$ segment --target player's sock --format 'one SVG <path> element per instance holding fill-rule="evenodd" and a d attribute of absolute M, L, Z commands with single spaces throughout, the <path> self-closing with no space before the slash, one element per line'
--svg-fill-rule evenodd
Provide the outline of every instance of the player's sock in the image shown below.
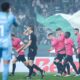
<path fill-rule="evenodd" d="M 80 75 L 80 59 L 79 61 L 79 66 L 78 71 Z"/>
<path fill-rule="evenodd" d="M 36 72 L 34 70 L 33 73 L 34 77 L 36 74 Z M 27 67 L 29 70 L 31 66 L 27 65 Z"/>
<path fill-rule="evenodd" d="M 29 73 L 28 77 L 31 77 L 33 72 L 33 65 L 31 66 L 27 65 L 29 66 Z"/>
<path fill-rule="evenodd" d="M 44 71 L 37 66 L 38 65 L 33 64 L 33 68 L 37 69 L 37 70 L 41 72 Z"/>
<path fill-rule="evenodd" d="M 54 62 L 55 66 L 56 65 L 58 73 L 59 73 L 59 69 L 57 63 L 58 62 Z"/>
<path fill-rule="evenodd" d="M 77 75 L 78 74 L 80 73 L 78 72 L 76 67 L 74 63 L 72 62 L 71 64 Z"/>
<path fill-rule="evenodd" d="M 38 65 L 33 64 L 33 68 L 37 69 L 39 72 L 40 70 L 41 76 L 42 79 L 44 76 L 44 71 L 37 66 Z"/>
<path fill-rule="evenodd" d="M 13 65 L 12 74 L 14 75 L 16 67 L 16 66 L 15 62 Z"/>
<path fill-rule="evenodd" d="M 70 66 L 68 62 L 66 65 L 68 74 L 70 74 Z"/>
<path fill-rule="evenodd" d="M 57 66 L 59 71 L 57 72 L 62 73 L 62 69 L 63 67 L 61 63 L 57 63 Z"/>
<path fill-rule="evenodd" d="M 4 64 L 4 68 L 3 73 L 2 80 L 8 80 L 9 70 L 9 64 Z"/>

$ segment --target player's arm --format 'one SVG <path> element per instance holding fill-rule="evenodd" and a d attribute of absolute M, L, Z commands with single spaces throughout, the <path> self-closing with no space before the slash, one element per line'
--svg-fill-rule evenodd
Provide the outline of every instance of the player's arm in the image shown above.
<path fill-rule="evenodd" d="M 14 17 L 13 22 L 13 24 L 16 28 L 19 24 L 18 20 Z"/>
<path fill-rule="evenodd" d="M 63 51 L 64 49 L 65 51 L 65 47 L 57 51 L 59 52 Z"/>
<path fill-rule="evenodd" d="M 73 45 L 74 52 L 77 56 L 77 47 L 76 49 L 75 45 Z"/>
<path fill-rule="evenodd" d="M 28 35 L 28 29 L 29 28 L 25 29 L 23 33 L 24 35 Z"/>
<path fill-rule="evenodd" d="M 29 47 L 31 45 L 32 41 L 33 40 L 28 40 L 30 41 L 26 44 L 28 45 L 24 45 L 26 46 L 22 49 L 25 49 Z"/>
<path fill-rule="evenodd" d="M 24 48 L 25 44 L 22 42 L 20 42 L 21 47 L 17 50 L 16 51 L 18 52 L 22 50 Z"/>

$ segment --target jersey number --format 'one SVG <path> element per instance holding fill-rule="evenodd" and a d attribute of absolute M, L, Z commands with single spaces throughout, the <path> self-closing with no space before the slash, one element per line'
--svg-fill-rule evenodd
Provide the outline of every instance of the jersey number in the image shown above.
<path fill-rule="evenodd" d="M 0 25 L 0 37 L 3 37 L 4 35 L 4 26 L 2 25 Z"/>

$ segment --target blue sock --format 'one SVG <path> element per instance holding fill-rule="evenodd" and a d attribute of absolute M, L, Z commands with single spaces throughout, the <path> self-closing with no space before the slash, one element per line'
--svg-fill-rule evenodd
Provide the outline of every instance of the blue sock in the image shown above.
<path fill-rule="evenodd" d="M 4 64 L 4 68 L 2 78 L 2 80 L 8 80 L 9 68 L 9 64 Z"/>

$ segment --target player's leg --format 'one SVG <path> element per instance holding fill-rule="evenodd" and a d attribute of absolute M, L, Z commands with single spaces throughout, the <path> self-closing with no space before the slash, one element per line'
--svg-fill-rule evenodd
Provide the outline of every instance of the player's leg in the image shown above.
<path fill-rule="evenodd" d="M 9 65 L 11 58 L 11 54 L 9 50 L 10 49 L 4 49 L 3 52 L 2 56 L 3 58 L 3 64 L 4 70 L 3 71 L 2 80 L 8 80 L 9 70 Z"/>
<path fill-rule="evenodd" d="M 57 64 L 59 62 L 58 58 L 59 54 L 57 54 L 56 58 L 54 60 L 54 64 L 56 65 L 58 73 L 60 72 L 59 67 Z"/>
<path fill-rule="evenodd" d="M 67 74 L 70 75 L 70 67 L 69 63 L 66 63 Z"/>
<path fill-rule="evenodd" d="M 73 61 L 73 60 L 72 56 L 69 56 L 69 61 L 76 73 L 77 75 L 78 73 L 78 72 L 76 67 Z"/>
<path fill-rule="evenodd" d="M 29 68 L 29 72 L 28 77 L 31 78 L 33 71 L 33 62 L 34 64 L 33 60 L 30 59 L 29 62 L 29 66 L 28 64 Z"/>
<path fill-rule="evenodd" d="M 63 55 L 59 54 L 58 54 L 57 58 L 56 58 L 54 63 L 55 63 L 58 69 L 58 73 L 61 74 L 63 65 L 62 65 L 61 61 L 62 63 Z"/>
<path fill-rule="evenodd" d="M 78 56 L 79 62 L 79 66 L 78 71 L 80 75 L 80 53 Z"/>
<path fill-rule="evenodd" d="M 20 58 L 20 62 L 21 60 L 23 64 L 24 64 L 29 70 L 31 66 L 29 65 L 29 61 L 26 61 L 26 59 L 24 55 L 21 55 Z M 36 72 L 34 70 L 33 73 L 34 77 L 36 74 Z"/>
<path fill-rule="evenodd" d="M 33 63 L 33 70 L 34 68 L 39 71 L 40 71 L 41 75 L 41 78 L 45 77 L 44 76 L 44 71 L 39 67 L 35 64 Z M 36 54 L 33 53 L 37 53 L 35 52 L 32 53 L 35 55 L 33 55 L 29 58 L 33 61 L 34 61 Z"/>
<path fill-rule="evenodd" d="M 44 76 L 44 71 L 39 67 L 35 64 L 33 64 L 33 68 L 34 68 L 41 73 L 41 78 L 45 77 Z M 33 55 L 31 59 L 34 61 L 35 57 L 35 54 L 34 57 Z"/>
<path fill-rule="evenodd" d="M 2 76 L 3 79 L 1 80 L 8 80 L 9 68 L 9 62 L 11 61 L 3 60 L 3 64 L 4 68 L 3 73 L 3 78 Z"/>
<path fill-rule="evenodd" d="M 65 67 L 65 71 L 67 68 L 67 73 L 66 71 L 67 75 L 70 75 L 70 66 L 68 62 L 65 64 L 66 66 Z M 66 56 L 65 54 L 63 60 L 65 60 Z M 64 63 L 62 64 L 64 65 Z M 63 68 L 62 67 L 62 69 L 63 69 Z"/>
<path fill-rule="evenodd" d="M 64 71 L 65 73 L 65 69 L 68 62 L 68 56 L 66 56 L 64 60 L 62 72 L 61 74 L 63 74 Z"/>
<path fill-rule="evenodd" d="M 0 67 L 1 65 L 1 61 L 2 53 L 3 49 L 1 47 L 0 50 Z"/>
<path fill-rule="evenodd" d="M 16 66 L 17 58 L 15 57 L 12 62 L 12 71 L 11 75 L 13 75 L 14 77 Z"/>

